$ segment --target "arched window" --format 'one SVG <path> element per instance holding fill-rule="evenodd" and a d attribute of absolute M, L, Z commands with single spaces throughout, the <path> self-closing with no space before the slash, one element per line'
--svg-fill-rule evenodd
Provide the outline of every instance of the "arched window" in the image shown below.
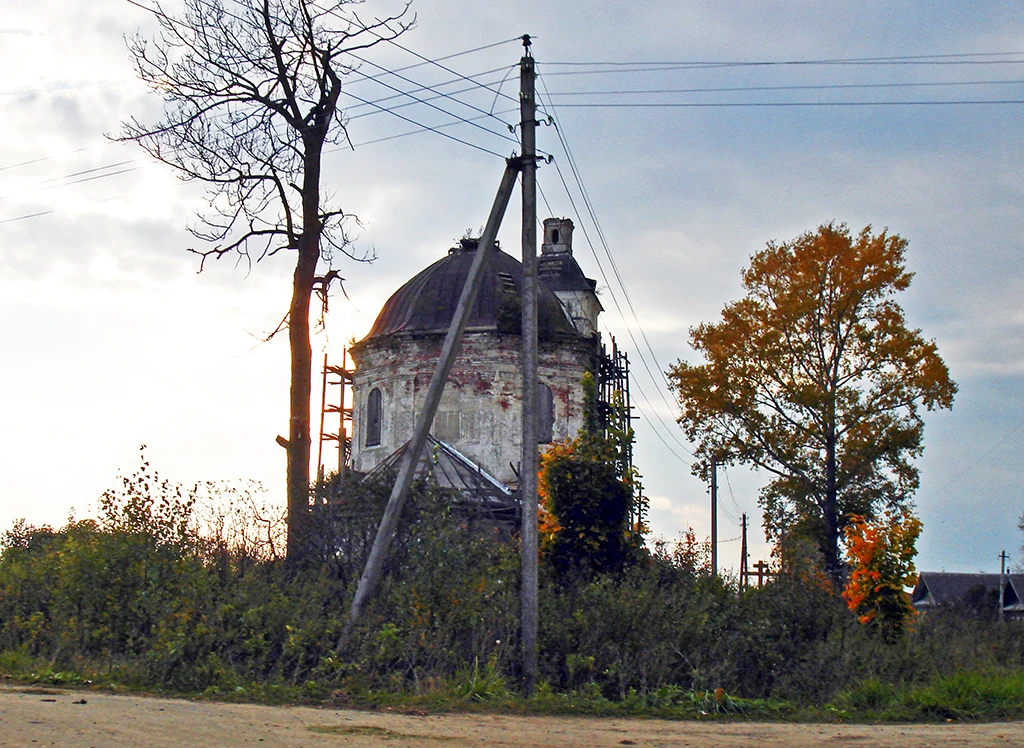
<path fill-rule="evenodd" d="M 557 228 L 552 230 L 551 235 L 552 243 L 558 244 L 559 240 L 559 231 Z"/>
<path fill-rule="evenodd" d="M 382 406 L 382 394 L 379 388 L 374 388 L 368 395 L 366 409 L 366 421 L 365 446 L 376 446 L 381 444 L 381 438 Z"/>
<path fill-rule="evenodd" d="M 537 397 L 537 433 L 538 443 L 549 443 L 553 441 L 554 406 L 552 389 L 542 383 L 539 383 Z"/>

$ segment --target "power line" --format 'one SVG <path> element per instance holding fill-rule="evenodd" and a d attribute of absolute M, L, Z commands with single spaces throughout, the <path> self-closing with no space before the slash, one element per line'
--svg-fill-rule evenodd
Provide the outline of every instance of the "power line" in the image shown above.
<path fill-rule="evenodd" d="M 396 112 L 383 107 L 379 107 L 382 111 L 386 111 L 392 115 L 402 120 L 456 142 L 462 144 L 491 155 L 505 159 L 503 155 L 479 145 L 474 144 L 451 135 L 440 130 L 440 126 L 436 127 L 428 126 L 414 120 Z M 371 102 L 348 92 L 343 92 L 348 96 L 364 103 L 373 104 Z M 493 133 L 493 131 L 487 131 Z"/>
<path fill-rule="evenodd" d="M 642 326 L 599 222 L 566 139 L 560 128 L 555 123 L 555 129 L 561 144 L 566 153 L 567 159 L 581 193 L 582 197 L 618 284 L 624 296 L 637 327 L 651 357 L 661 374 L 661 378 L 667 389 L 670 386 L 666 377 Z M 616 297 L 613 292 L 612 297 L 618 311 L 627 327 L 627 331 L 645 369 L 653 381 L 662 400 L 670 412 L 675 412 L 674 408 L 670 405 L 658 380 L 651 370 L 645 356 L 634 338 Z M 668 431 L 681 447 L 692 455 L 692 451 L 674 436 L 674 428 Z M 546 84 L 541 77 L 542 84 L 547 95 Z M 584 227 L 584 234 L 589 243 L 589 238 Z M 560 171 L 556 162 L 556 171 Z M 600 268 L 603 276 L 603 268 Z"/>
<path fill-rule="evenodd" d="M 586 228 L 586 224 L 580 220 L 580 212 L 577 208 L 564 176 L 556 160 L 555 162 L 556 172 L 560 179 L 574 213 L 580 223 L 580 227 L 591 251 L 601 275 L 624 324 L 627 334 L 652 380 L 657 384 L 636 341 L 631 329 L 619 305 L 618 300 L 604 270 L 592 241 Z M 664 419 L 653 406 L 634 375 L 633 382 L 651 411 L 669 434 L 684 450 L 692 454 L 688 448 L 674 436 L 673 430 L 664 423 Z M 654 420 L 649 418 L 652 428 L 659 439 L 674 456 L 689 467 L 689 463 L 672 449 L 654 424 Z"/>
<path fill-rule="evenodd" d="M 426 132 L 435 132 L 441 129 L 455 126 L 462 123 L 458 122 L 451 122 L 434 127 L 420 126 L 413 130 L 351 144 L 353 148 L 356 148 L 379 143 L 401 138 Z M 325 150 L 324 153 L 332 153 L 348 149 L 347 147 L 338 147 Z M 518 110 L 510 110 L 499 111 L 499 115 L 507 114 Z M 468 118 L 471 120 L 482 119 L 482 116 L 474 118 Z"/>
<path fill-rule="evenodd" d="M 450 59 L 452 56 L 435 59 L 430 59 L 412 50 L 397 42 L 392 38 L 385 38 L 371 30 L 367 30 L 372 34 L 403 51 L 421 60 L 421 65 L 431 64 L 450 74 L 464 78 L 467 82 L 471 82 L 481 88 L 518 104 L 518 99 L 507 94 L 502 93 L 500 89 L 496 90 L 492 89 L 485 85 L 465 76 L 450 68 L 439 63 L 443 60 Z M 480 48 L 484 49 L 508 43 L 521 41 L 522 37 L 515 37 Z"/>
<path fill-rule="evenodd" d="M 0 224 L 10 223 L 28 219 L 52 214 L 64 211 L 66 207 L 58 207 L 52 209 L 31 214 L 24 215 L 6 219 L 0 219 Z M 126 194 L 122 194 L 87 203 L 87 205 L 94 205 L 119 199 L 127 196 Z"/>
<path fill-rule="evenodd" d="M 140 167 L 136 166 L 107 173 L 73 180 L 60 184 L 52 185 L 18 194 L 32 194 L 58 188 L 86 182 L 93 181 L 135 171 Z M 0 196 L 0 200 L 4 200 L 15 196 L 13 195 Z M 86 171 L 97 171 L 95 169 Z M 110 167 L 100 167 L 104 169 Z M 134 163 L 132 162 L 123 162 L 126 163 Z"/>
<path fill-rule="evenodd" d="M 1021 57 L 1024 51 L 1006 52 L 962 53 L 956 54 L 916 55 L 852 58 L 828 58 L 801 60 L 709 61 L 547 61 L 545 65 L 563 67 L 591 67 L 610 68 L 606 71 L 581 71 L 582 74 L 597 72 L 638 72 L 633 68 L 661 70 L 766 67 L 850 66 L 921 65 L 933 66 L 944 65 L 970 65 L 1023 64 L 1024 59 L 993 59 L 991 58 Z M 555 72 L 548 75 L 566 75 L 574 72 Z"/>
<path fill-rule="evenodd" d="M 1005 442 L 1024 427 L 1024 421 L 1021 421 L 965 468 L 960 471 L 938 489 L 929 493 L 929 497 L 933 498 L 940 495 L 946 491 L 950 486 L 976 467 Z"/>
<path fill-rule="evenodd" d="M 642 102 L 631 102 L 560 104 L 564 108 L 741 108 L 745 107 L 762 108 L 784 108 L 821 107 L 837 106 L 842 107 L 893 106 L 994 105 L 1017 105 L 1024 104 L 1024 99 L 999 99 L 997 100 L 940 100 L 918 101 L 888 101 L 882 100 L 872 101 L 772 102 L 672 102 L 664 103 Z"/>
<path fill-rule="evenodd" d="M 435 94 L 439 97 L 443 97 L 477 112 L 495 119 L 503 125 L 509 127 L 508 123 L 501 120 L 495 115 L 460 99 L 456 99 L 453 95 L 442 92 L 431 86 L 419 83 L 397 73 L 387 70 L 381 66 L 356 55 L 350 54 L 353 58 L 382 70 L 391 75 L 419 87 L 417 90 L 427 90 Z M 410 97 L 416 102 L 425 104 L 446 113 L 457 116 L 431 104 L 428 99 L 422 99 L 415 96 L 411 92 L 402 91 L 379 80 L 375 82 L 388 88 L 397 91 L 398 95 Z M 502 134 L 504 138 L 518 143 L 518 141 Z M 359 70 L 354 72 L 362 74 Z"/>
<path fill-rule="evenodd" d="M 349 120 L 357 119 L 367 116 L 378 114 L 377 111 L 355 114 L 349 114 L 354 110 L 360 109 L 366 105 L 357 104 L 346 110 Z M 406 91 L 389 95 L 374 100 L 374 103 L 382 103 L 396 99 L 408 98 Z M 505 71 L 518 67 L 514 65 L 486 70 L 472 77 L 481 77 L 492 73 Z M 452 96 L 473 91 L 476 87 L 467 87 L 449 93 Z M 446 86 L 459 82 L 462 78 L 436 84 L 436 87 Z M 415 93 L 426 90 L 433 90 L 428 86 L 424 85 L 410 92 Z M 444 97 L 444 93 L 438 92 L 436 96 L 424 98 L 428 101 Z M 411 106 L 416 102 L 406 102 L 398 107 Z M 365 79 L 352 82 L 359 83 L 365 82 Z M 503 82 L 504 78 L 496 82 Z M 370 79 L 376 80 L 376 76 Z"/>
<path fill-rule="evenodd" d="M 134 169 L 125 169 L 85 179 L 72 180 L 61 184 L 51 184 L 51 183 L 84 175 L 132 164 L 142 163 L 145 159 L 132 159 L 102 166 L 70 173 L 62 176 L 39 181 L 26 185 L 15 194 L 0 196 L 0 201 L 25 195 L 91 180 L 120 174 L 136 170 Z M 33 187 L 40 187 L 40 189 L 27 189 Z M 41 185 L 49 185 L 42 188 Z"/>
<path fill-rule="evenodd" d="M 682 88 L 632 89 L 589 91 L 569 91 L 548 93 L 548 98 L 579 96 L 639 95 L 656 94 L 691 93 L 718 93 L 741 92 L 819 90 L 875 89 L 926 87 L 1014 85 L 1024 84 L 1024 79 L 1005 79 L 1001 80 L 990 80 L 927 82 L 871 83 L 837 84 L 813 84 L 758 86 L 696 87 Z"/>

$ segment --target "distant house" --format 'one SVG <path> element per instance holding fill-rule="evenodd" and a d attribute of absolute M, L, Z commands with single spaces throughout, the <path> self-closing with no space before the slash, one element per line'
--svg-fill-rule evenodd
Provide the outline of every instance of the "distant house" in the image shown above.
<path fill-rule="evenodd" d="M 1000 574 L 927 572 L 921 572 L 911 596 L 911 604 L 920 612 L 944 607 L 965 609 L 978 613 L 989 611 L 996 612 L 998 608 Z M 1024 574 L 1009 574 L 1004 577 L 1005 583 L 1003 606 L 1004 615 L 1017 618 L 1024 618 Z"/>

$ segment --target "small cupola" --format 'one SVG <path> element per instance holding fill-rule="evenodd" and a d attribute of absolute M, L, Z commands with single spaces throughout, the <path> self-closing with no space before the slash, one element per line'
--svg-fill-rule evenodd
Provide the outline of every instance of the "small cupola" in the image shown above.
<path fill-rule="evenodd" d="M 543 221 L 544 237 L 541 250 L 543 255 L 556 254 L 572 255 L 572 234 L 574 226 L 572 220 L 568 218 L 548 218 Z"/>

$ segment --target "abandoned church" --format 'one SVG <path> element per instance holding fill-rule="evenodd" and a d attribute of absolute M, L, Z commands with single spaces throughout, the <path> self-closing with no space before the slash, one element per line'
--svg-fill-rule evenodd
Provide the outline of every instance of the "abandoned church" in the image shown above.
<path fill-rule="evenodd" d="M 410 437 L 477 247 L 477 239 L 464 239 L 446 255 L 410 279 L 387 300 L 368 335 L 349 350 L 355 366 L 350 376 L 352 425 L 349 437 L 349 466 L 358 474 L 368 474 L 394 463 Z M 479 291 L 431 430 L 435 455 L 441 449 L 457 469 L 476 473 L 478 480 L 507 496 L 514 495 L 521 444 L 520 303 L 522 264 L 498 247 L 488 257 Z M 598 386 L 597 414 L 603 428 L 628 426 L 628 360 L 611 343 L 611 353 L 602 343 L 597 321 L 602 308 L 596 292 L 596 282 L 586 277 L 572 254 L 573 222 L 565 217 L 544 220 L 542 249 L 538 261 L 539 287 L 538 311 L 539 341 L 538 441 L 543 444 L 574 438 L 584 422 L 584 373 L 591 373 Z"/>

